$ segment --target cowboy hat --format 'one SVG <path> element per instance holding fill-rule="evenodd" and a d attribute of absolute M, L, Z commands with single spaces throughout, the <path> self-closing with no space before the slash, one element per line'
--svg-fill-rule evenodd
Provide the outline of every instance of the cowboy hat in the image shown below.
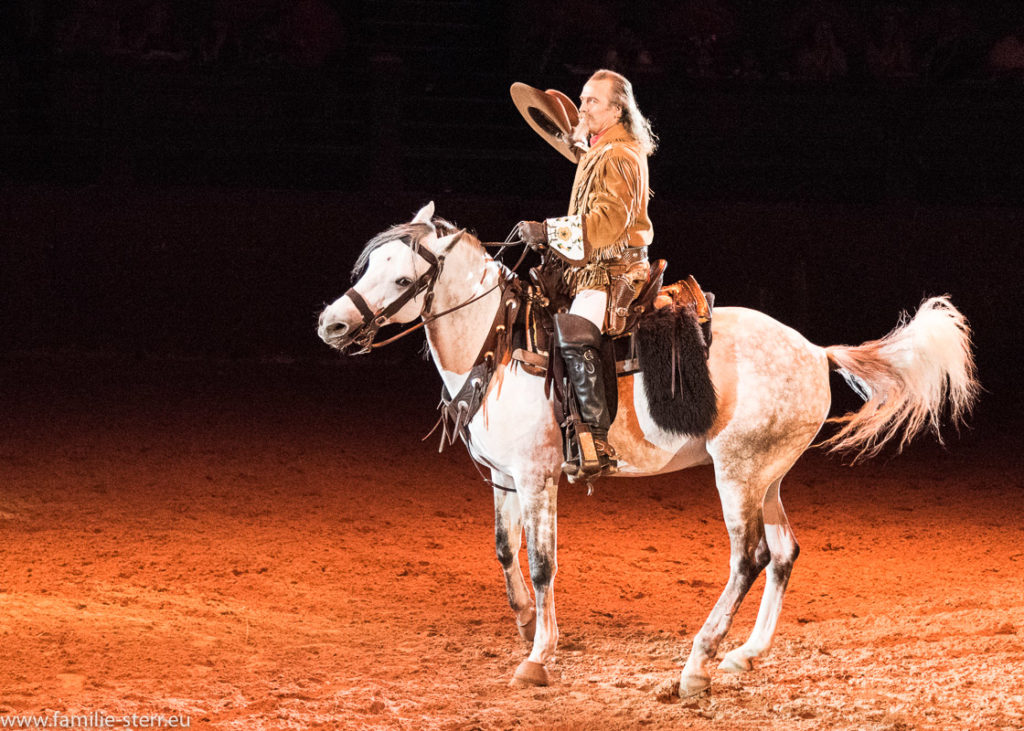
<path fill-rule="evenodd" d="M 509 89 L 514 104 L 532 129 L 570 161 L 577 162 L 584 149 L 572 140 L 572 132 L 579 122 L 578 110 L 573 102 L 562 92 L 551 89 L 543 92 L 524 83 L 516 82 Z"/>

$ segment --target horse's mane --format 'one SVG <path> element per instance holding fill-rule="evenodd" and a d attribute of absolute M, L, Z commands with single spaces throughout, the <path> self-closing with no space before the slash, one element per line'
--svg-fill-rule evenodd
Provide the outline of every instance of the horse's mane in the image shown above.
<path fill-rule="evenodd" d="M 418 247 L 421 238 L 431 232 L 431 227 L 424 223 L 409 223 L 397 224 L 378 234 L 369 240 L 355 262 L 352 272 L 353 281 L 357 279 L 366 269 L 370 255 L 381 246 L 397 239 L 407 239 L 414 250 Z M 439 237 L 453 234 L 459 230 L 457 226 L 443 218 L 433 217 L 432 223 Z"/>

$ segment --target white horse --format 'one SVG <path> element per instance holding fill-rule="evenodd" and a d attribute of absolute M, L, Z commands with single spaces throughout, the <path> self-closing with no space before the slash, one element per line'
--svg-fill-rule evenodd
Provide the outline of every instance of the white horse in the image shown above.
<path fill-rule="evenodd" d="M 679 694 L 683 697 L 708 689 L 715 654 L 747 592 L 761 571 L 767 568 L 767 579 L 755 625 L 748 641 L 725 655 L 718 668 L 733 672 L 747 671 L 770 647 L 798 546 L 780 499 L 780 481 L 809 446 L 826 419 L 830 404 L 829 369 L 836 368 L 867 403 L 858 411 L 837 419 L 844 426 L 824 445 L 860 456 L 872 456 L 892 438 L 900 447 L 929 426 L 938 435 L 939 417 L 947 407 L 951 421 L 958 424 L 974 404 L 978 390 L 967 322 L 945 296 L 925 300 L 914 317 L 904 321 L 884 338 L 857 346 L 817 347 L 792 329 L 759 312 L 741 307 L 716 308 L 708 364 L 718 400 L 718 416 L 709 432 L 694 437 L 665 432 L 652 420 L 642 385 L 643 373 L 618 379 L 618 412 L 608 439 L 619 453 L 620 475 L 653 475 L 712 462 L 731 546 L 730 577 L 696 638 L 680 677 Z M 356 263 L 361 275 L 352 289 L 322 311 L 317 334 L 328 344 L 341 350 L 371 341 L 378 325 L 424 319 L 430 353 L 450 394 L 458 393 L 504 299 L 496 286 L 509 271 L 489 257 L 478 239 L 435 217 L 432 202 L 419 211 L 410 223 L 396 226 L 372 239 Z M 549 682 L 545 664 L 554 657 L 558 638 L 553 591 L 556 570 L 556 499 L 562 459 L 561 432 L 541 379 L 507 363 L 499 365 L 480 410 L 468 424 L 471 455 L 490 467 L 494 490 L 496 548 L 519 633 L 533 648 L 515 672 L 515 680 L 542 686 Z M 524 526 L 535 599 L 530 596 L 518 560 Z"/>

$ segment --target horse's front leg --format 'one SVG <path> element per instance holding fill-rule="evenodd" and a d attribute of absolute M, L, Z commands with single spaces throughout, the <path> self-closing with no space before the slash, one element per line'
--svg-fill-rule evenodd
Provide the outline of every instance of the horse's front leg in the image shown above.
<path fill-rule="evenodd" d="M 557 480 L 552 475 L 537 479 L 517 480 L 517 488 L 527 539 L 530 573 L 536 600 L 537 622 L 532 651 L 529 657 L 521 663 L 515 672 L 514 680 L 531 685 L 546 685 L 550 682 L 545 664 L 554 657 L 558 636 L 554 601 L 553 584 L 557 569 Z"/>
<path fill-rule="evenodd" d="M 514 613 L 519 634 L 526 641 L 531 643 L 534 639 L 536 624 L 536 613 L 533 601 L 523 576 L 519 560 L 523 524 L 519 501 L 512 478 L 502 473 L 492 470 L 492 481 L 494 485 L 495 527 L 495 543 L 497 558 L 503 569 L 509 603 Z"/>

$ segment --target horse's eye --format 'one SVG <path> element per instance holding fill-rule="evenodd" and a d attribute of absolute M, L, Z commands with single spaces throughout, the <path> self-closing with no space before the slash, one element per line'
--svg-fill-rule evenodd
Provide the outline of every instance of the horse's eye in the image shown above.
<path fill-rule="evenodd" d="M 407 277 L 403 277 L 396 280 L 396 284 L 401 287 L 406 287 L 412 284 L 412 280 Z"/>

